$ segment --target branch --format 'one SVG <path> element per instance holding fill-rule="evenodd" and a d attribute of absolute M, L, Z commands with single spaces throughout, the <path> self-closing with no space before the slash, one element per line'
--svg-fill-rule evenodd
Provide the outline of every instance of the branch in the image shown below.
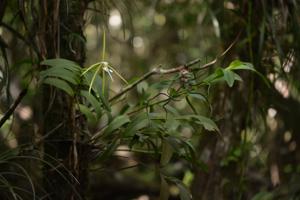
<path fill-rule="evenodd" d="M 176 73 L 181 71 L 185 69 L 189 70 L 189 68 L 194 65 L 200 62 L 200 59 L 198 58 L 184 65 L 179 66 L 174 68 L 167 69 L 155 68 L 152 70 L 143 75 L 143 76 L 131 84 L 126 87 L 116 95 L 109 99 L 109 101 L 113 101 L 115 100 L 132 89 L 141 82 L 147 79 L 153 75 L 162 75 Z M 223 57 L 234 45 L 237 41 L 239 37 L 240 33 L 239 33 L 235 39 L 224 52 L 219 55 L 212 61 L 203 65 L 203 66 L 195 68 L 191 68 L 190 70 L 193 71 L 198 71 L 206 69 L 212 66 L 217 62 L 219 58 Z"/>
<path fill-rule="evenodd" d="M 168 69 L 155 68 L 152 70 L 143 75 L 143 76 L 128 86 L 126 87 L 120 92 L 108 100 L 111 101 L 112 101 L 118 98 L 132 89 L 141 82 L 145 80 L 154 75 L 163 75 L 175 73 L 179 72 L 185 69 L 187 69 L 191 66 L 196 64 L 200 62 L 200 59 L 196 59 L 184 65 L 181 65 L 177 67 Z M 197 68 L 199 70 L 203 68 Z"/>
<path fill-rule="evenodd" d="M 11 115 L 12 115 L 16 108 L 27 93 L 27 89 L 25 89 L 21 91 L 19 95 L 15 101 L 11 106 L 6 112 L 2 118 L 1 117 L 0 124 L 0 128 L 2 127 L 4 123 L 8 120 Z"/>

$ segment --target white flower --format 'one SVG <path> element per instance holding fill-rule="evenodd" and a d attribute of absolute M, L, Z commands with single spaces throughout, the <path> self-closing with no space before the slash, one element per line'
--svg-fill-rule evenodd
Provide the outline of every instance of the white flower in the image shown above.
<path fill-rule="evenodd" d="M 107 72 L 113 82 L 113 80 L 112 75 L 113 71 L 114 70 L 110 69 L 107 62 L 104 62 L 107 64 L 103 64 L 103 69 L 106 73 Z"/>

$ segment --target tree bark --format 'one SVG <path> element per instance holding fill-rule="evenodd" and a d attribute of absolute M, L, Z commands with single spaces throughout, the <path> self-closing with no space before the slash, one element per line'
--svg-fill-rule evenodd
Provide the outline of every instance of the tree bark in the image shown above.
<path fill-rule="evenodd" d="M 45 164 L 43 173 L 44 179 L 44 186 L 46 191 L 51 199 L 83 199 L 87 183 L 87 162 L 80 160 L 85 157 L 78 144 L 80 144 L 80 131 L 83 124 L 75 120 L 75 99 L 67 94 L 59 90 L 49 86 L 44 86 L 43 91 L 43 106 L 42 111 L 43 115 L 43 119 L 41 131 L 44 136 L 51 133 L 44 142 L 44 146 L 45 160 L 56 168 L 55 169 L 47 164 Z M 43 59 L 55 58 L 60 57 L 72 60 L 82 66 L 85 59 L 85 46 L 83 32 L 84 18 L 84 12 L 87 5 L 87 1 L 80 1 L 74 0 L 68 1 L 56 0 L 40 1 L 39 31 L 38 38 L 39 50 Z"/>

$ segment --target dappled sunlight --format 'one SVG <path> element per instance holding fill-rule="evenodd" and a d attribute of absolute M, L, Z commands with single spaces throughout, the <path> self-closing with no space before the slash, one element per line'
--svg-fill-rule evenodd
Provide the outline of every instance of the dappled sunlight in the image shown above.
<path fill-rule="evenodd" d="M 122 23 L 122 19 L 119 11 L 115 9 L 110 12 L 109 21 L 108 20 L 110 27 L 111 25 L 111 28 L 115 29 L 119 29 L 121 27 Z"/>
<path fill-rule="evenodd" d="M 299 125 L 300 113 L 299 22 L 300 4 L 296 1 L 280 1 L 270 4 L 268 0 L 256 1 L 154 0 L 150 1 L 114 0 L 78 1 L 74 0 L 60 1 L 48 1 L 26 0 L 18 1 L 0 0 L 0 199 L 30 199 L 151 200 L 254 200 L 297 199 L 300 193 L 299 183 L 300 177 Z"/>

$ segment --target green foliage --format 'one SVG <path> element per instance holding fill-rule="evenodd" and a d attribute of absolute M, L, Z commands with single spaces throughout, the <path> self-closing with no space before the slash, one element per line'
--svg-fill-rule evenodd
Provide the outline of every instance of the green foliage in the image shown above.
<path fill-rule="evenodd" d="M 71 96 L 75 95 L 74 94 L 74 86 L 77 86 L 80 82 L 80 74 L 81 68 L 75 63 L 71 61 L 64 59 L 51 59 L 41 62 L 42 65 L 46 65 L 52 67 L 45 70 L 40 73 L 40 77 L 41 81 L 45 84 L 48 84 L 56 87 L 64 91 L 70 95 Z"/>
<path fill-rule="evenodd" d="M 117 149 L 120 144 L 127 144 L 132 151 L 154 152 L 155 155 L 160 157 L 160 165 L 162 169 L 168 166 L 173 157 L 182 158 L 192 165 L 197 166 L 206 171 L 208 170 L 206 164 L 197 158 L 195 148 L 189 140 L 180 135 L 180 130 L 186 123 L 198 127 L 202 127 L 208 131 L 215 132 L 219 132 L 217 125 L 213 120 L 198 113 L 194 106 L 194 101 L 208 102 L 207 97 L 198 91 L 204 87 L 202 83 L 194 86 L 192 85 L 199 81 L 208 85 L 222 81 L 226 81 L 231 88 L 236 80 L 241 81 L 241 77 L 233 71 L 240 70 L 247 70 L 256 71 L 251 64 L 239 61 L 234 61 L 225 69 L 218 68 L 214 73 L 201 80 L 197 80 L 192 73 L 181 75 L 177 72 L 171 81 L 163 81 L 153 84 L 146 83 L 143 77 L 137 80 L 136 85 L 128 85 L 127 88 L 136 87 L 141 96 L 140 102 L 134 106 L 128 108 L 122 112 L 116 113 L 112 116 L 112 111 L 114 107 L 110 100 L 110 84 L 105 77 L 106 72 L 111 77 L 110 81 L 113 81 L 111 73 L 115 72 L 119 78 L 123 79 L 121 75 L 106 62 L 103 61 L 92 65 L 86 69 L 82 69 L 76 64 L 71 61 L 63 59 L 44 60 L 41 64 L 50 66 L 50 68 L 40 72 L 41 82 L 58 88 L 75 97 L 77 101 L 78 109 L 86 118 L 90 125 L 95 126 L 102 120 L 104 115 L 108 117 L 105 126 L 99 131 L 95 133 L 91 133 L 90 141 L 100 143 L 105 146 L 97 159 L 103 161 L 109 159 Z M 191 200 L 190 194 L 184 185 L 178 180 L 174 178 L 170 178 L 166 179 L 162 178 L 162 186 L 161 190 L 165 190 L 168 181 L 172 182 L 179 188 L 181 200 Z M 185 100 L 192 110 L 194 114 L 181 114 L 179 109 L 172 103 L 178 100 Z M 166 199 L 169 195 L 162 191 L 161 195 L 161 199 Z M 159 93 L 158 88 L 163 89 L 167 89 L 168 93 Z M 162 100 L 157 100 L 160 95 L 166 97 Z M 119 95 L 120 100 L 123 95 Z M 191 97 L 192 101 L 187 97 Z"/>
<path fill-rule="evenodd" d="M 257 72 L 251 63 L 243 62 L 242 62 L 238 60 L 234 60 L 236 61 L 231 62 L 229 66 L 226 68 L 225 69 L 221 68 L 217 68 L 215 72 L 204 79 L 204 82 L 210 85 L 211 84 L 216 83 L 222 81 L 226 81 L 226 82 L 230 88 L 231 87 L 233 86 L 235 81 L 242 81 L 242 79 L 238 74 L 233 71 L 238 70 L 248 70 L 252 71 Z"/>

